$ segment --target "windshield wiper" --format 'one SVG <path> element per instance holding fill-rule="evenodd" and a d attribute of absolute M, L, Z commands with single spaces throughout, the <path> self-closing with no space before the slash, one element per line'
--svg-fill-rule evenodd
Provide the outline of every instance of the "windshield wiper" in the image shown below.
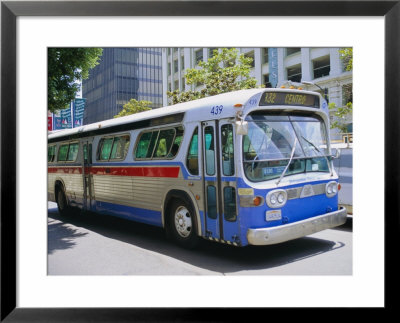
<path fill-rule="evenodd" d="M 301 137 L 309 144 L 319 153 L 320 153 L 320 156 L 324 157 L 326 159 L 327 163 L 330 173 L 331 176 L 333 176 L 333 172 L 329 161 L 327 157 L 323 154 L 320 151 L 313 143 L 308 140 L 303 136 Z"/>
<path fill-rule="evenodd" d="M 308 140 L 303 136 L 302 135 L 302 139 L 303 139 L 309 144 L 319 153 L 321 153 L 319 149 L 311 142 Z"/>
<path fill-rule="evenodd" d="M 286 167 L 282 173 L 280 177 L 276 183 L 276 185 L 280 185 L 279 184 L 281 180 L 285 174 L 293 158 L 294 154 L 297 141 L 297 137 L 296 136 L 294 142 L 293 147 L 291 152 L 291 156 L 288 163 Z"/>

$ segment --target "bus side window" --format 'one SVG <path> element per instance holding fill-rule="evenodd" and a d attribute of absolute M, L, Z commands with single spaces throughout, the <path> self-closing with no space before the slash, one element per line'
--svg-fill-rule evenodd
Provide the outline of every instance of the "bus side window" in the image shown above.
<path fill-rule="evenodd" d="M 233 134 L 233 128 L 231 124 L 224 124 L 221 128 L 222 155 L 223 170 L 223 174 L 227 176 L 233 176 L 235 171 L 234 166 L 234 157 Z"/>
<path fill-rule="evenodd" d="M 130 141 L 130 137 L 129 135 L 125 135 L 123 136 L 115 137 L 114 140 L 111 152 L 110 160 L 121 160 L 125 159 L 127 152 L 129 148 Z"/>
<path fill-rule="evenodd" d="M 48 147 L 48 162 L 54 162 L 55 156 L 55 154 L 56 146 L 54 145 Z"/>
<path fill-rule="evenodd" d="M 161 158 L 166 157 L 170 150 L 172 145 L 175 134 L 175 129 L 167 129 L 165 130 L 161 130 L 158 139 L 157 144 L 154 155 L 153 157 L 157 158 Z"/>
<path fill-rule="evenodd" d="M 72 143 L 69 145 L 68 158 L 67 156 L 67 161 L 75 161 L 77 157 L 78 153 L 79 145 L 79 143 Z"/>
<path fill-rule="evenodd" d="M 198 156 L 198 127 L 196 127 L 192 136 L 187 155 L 186 164 L 187 167 L 189 171 L 192 175 L 199 175 Z"/>
<path fill-rule="evenodd" d="M 110 156 L 112 146 L 113 142 L 113 138 L 112 137 L 110 138 L 103 138 L 101 141 L 101 145 L 99 148 L 99 160 L 108 161 Z"/>
<path fill-rule="evenodd" d="M 68 146 L 69 146 L 68 144 L 64 144 L 59 147 L 57 160 L 60 161 L 66 161 L 68 152 Z"/>

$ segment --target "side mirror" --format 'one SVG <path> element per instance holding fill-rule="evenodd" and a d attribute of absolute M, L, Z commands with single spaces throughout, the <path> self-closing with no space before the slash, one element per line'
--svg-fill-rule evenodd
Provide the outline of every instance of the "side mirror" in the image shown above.
<path fill-rule="evenodd" d="M 238 120 L 240 121 L 236 121 L 236 134 L 239 135 L 247 135 L 248 133 L 248 122 L 243 120 Z"/>
<path fill-rule="evenodd" d="M 332 157 L 335 159 L 336 159 L 340 158 L 341 154 L 341 149 L 339 148 L 334 148 L 333 150 L 332 148 L 332 153 L 333 153 Z"/>

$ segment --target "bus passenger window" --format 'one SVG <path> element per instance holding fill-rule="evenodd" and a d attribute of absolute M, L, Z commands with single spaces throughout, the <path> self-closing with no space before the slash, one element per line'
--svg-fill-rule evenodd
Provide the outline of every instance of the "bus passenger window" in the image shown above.
<path fill-rule="evenodd" d="M 158 137 L 159 131 L 153 131 L 152 134 L 148 147 L 147 151 L 146 158 L 152 158 L 154 149 L 156 142 L 156 141 Z"/>
<path fill-rule="evenodd" d="M 215 161 L 214 140 L 214 132 L 213 127 L 209 126 L 208 125 L 205 129 L 204 135 L 205 149 L 205 153 L 206 171 L 207 175 L 214 175 L 215 173 Z"/>
<path fill-rule="evenodd" d="M 145 158 L 147 153 L 148 146 L 152 135 L 152 132 L 146 132 L 141 135 L 138 143 L 136 147 L 135 157 L 138 158 Z"/>
<path fill-rule="evenodd" d="M 195 129 L 190 143 L 186 161 L 186 165 L 189 171 L 192 175 L 199 175 L 198 156 L 198 129 L 196 126 L 196 129 Z"/>
<path fill-rule="evenodd" d="M 100 143 L 100 145 L 99 158 L 97 159 L 104 161 L 108 161 L 110 156 L 112 146 L 113 142 L 113 138 L 103 138 Z"/>
<path fill-rule="evenodd" d="M 155 151 L 154 157 L 157 158 L 161 158 L 166 157 L 170 150 L 174 139 L 175 133 L 175 129 L 167 129 L 165 130 L 161 130 L 158 138 L 157 145 Z"/>
<path fill-rule="evenodd" d="M 72 143 L 69 145 L 68 158 L 67 156 L 67 161 L 75 161 L 77 157 L 78 153 L 79 144 L 77 143 Z"/>
<path fill-rule="evenodd" d="M 167 157 L 170 158 L 175 157 L 178 151 L 180 146 L 183 139 L 183 127 L 179 127 L 177 128 L 176 129 L 176 133 L 173 145 L 172 146 L 170 152 Z"/>
<path fill-rule="evenodd" d="M 55 154 L 56 146 L 54 145 L 48 147 L 48 162 L 54 162 L 55 156 Z"/>
<path fill-rule="evenodd" d="M 67 144 L 65 144 L 60 146 L 58 152 L 58 156 L 57 160 L 60 161 L 66 161 L 67 158 L 68 148 L 69 145 Z"/>
<path fill-rule="evenodd" d="M 231 124 L 222 125 L 221 130 L 222 155 L 222 157 L 223 174 L 227 176 L 233 176 L 235 171 L 234 166 L 234 156 L 233 133 L 233 128 Z"/>
<path fill-rule="evenodd" d="M 115 137 L 114 140 L 111 152 L 110 160 L 120 160 L 125 159 L 125 157 L 129 147 L 130 139 L 129 135 L 124 135 L 126 136 Z"/>

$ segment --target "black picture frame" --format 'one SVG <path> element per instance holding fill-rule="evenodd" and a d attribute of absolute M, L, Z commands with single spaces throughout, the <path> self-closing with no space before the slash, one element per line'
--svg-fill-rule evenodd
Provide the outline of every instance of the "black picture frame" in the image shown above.
<path fill-rule="evenodd" d="M 181 308 L 134 308 L 130 309 L 104 308 L 16 308 L 16 273 L 16 193 L 17 189 L 16 172 L 17 157 L 16 150 L 16 32 L 16 20 L 18 16 L 265 16 L 384 16 L 385 20 L 385 153 L 384 157 L 385 175 L 385 204 L 383 209 L 385 213 L 385 309 L 389 310 L 396 306 L 391 299 L 390 288 L 397 286 L 398 278 L 389 271 L 396 265 L 392 261 L 398 258 L 397 242 L 393 245 L 392 240 L 399 232 L 399 141 L 399 102 L 400 84 L 399 80 L 400 68 L 400 1 L 370 1 L 366 0 L 354 1 L 284 1 L 263 1 L 102 1 L 98 2 L 54 1 L 2 1 L 1 6 L 1 321 L 10 322 L 78 322 L 95 321 L 104 322 L 149 321 L 237 321 L 241 315 L 237 312 L 249 311 L 244 314 L 253 317 L 265 314 L 261 309 L 240 309 L 218 308 L 211 309 Z"/>

